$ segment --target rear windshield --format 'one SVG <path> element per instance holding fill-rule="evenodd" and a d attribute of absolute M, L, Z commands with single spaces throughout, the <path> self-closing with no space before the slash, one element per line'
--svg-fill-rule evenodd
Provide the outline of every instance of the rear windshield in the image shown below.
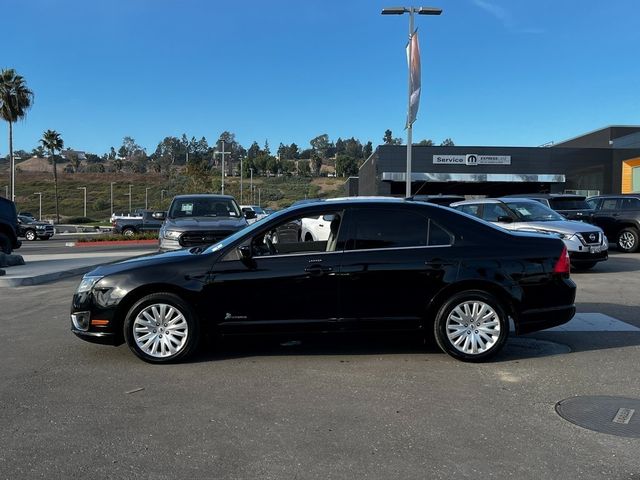
<path fill-rule="evenodd" d="M 190 217 L 233 217 L 238 218 L 241 216 L 240 211 L 236 203 L 233 199 L 217 198 L 185 198 L 173 200 L 168 216 L 171 218 Z"/>
<path fill-rule="evenodd" d="M 586 201 L 584 200 L 569 198 L 556 198 L 554 199 L 549 199 L 550 206 L 556 210 L 581 210 L 590 208 Z"/>

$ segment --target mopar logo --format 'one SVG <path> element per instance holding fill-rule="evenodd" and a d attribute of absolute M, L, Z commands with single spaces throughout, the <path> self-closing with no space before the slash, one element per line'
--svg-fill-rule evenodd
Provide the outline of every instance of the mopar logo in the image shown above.
<path fill-rule="evenodd" d="M 466 165 L 477 165 L 478 163 L 478 159 L 477 155 L 473 154 L 467 154 L 465 160 Z"/>

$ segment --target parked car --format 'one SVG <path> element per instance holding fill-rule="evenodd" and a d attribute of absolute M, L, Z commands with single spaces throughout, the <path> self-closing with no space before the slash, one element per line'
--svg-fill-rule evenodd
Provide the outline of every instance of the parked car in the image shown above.
<path fill-rule="evenodd" d="M 247 222 L 250 224 L 265 218 L 269 214 L 265 210 L 260 207 L 256 205 L 241 205 L 240 208 L 244 215 L 248 212 L 252 212 L 255 216 L 251 218 L 247 218 Z"/>
<path fill-rule="evenodd" d="M 17 220 L 17 235 L 24 238 L 29 241 L 34 241 L 38 239 L 47 240 L 54 236 L 55 231 L 53 225 L 45 222 L 41 222 L 27 216 L 18 215 Z"/>
<path fill-rule="evenodd" d="M 0 252 L 7 254 L 11 254 L 14 249 L 20 248 L 21 243 L 17 236 L 17 232 L 18 224 L 15 203 L 5 198 L 0 197 Z"/>
<path fill-rule="evenodd" d="M 640 192 L 635 194 L 603 195 L 591 197 L 587 199 L 587 204 L 595 210 L 592 216 L 593 222 L 604 230 L 605 234 L 611 239 L 615 241 L 619 250 L 626 253 L 632 253 L 638 251 L 640 244 Z"/>
<path fill-rule="evenodd" d="M 180 249 L 185 247 L 206 246 L 216 243 L 230 235 L 247 226 L 247 219 L 255 218 L 253 212 L 242 213 L 233 196 L 206 194 L 195 194 L 193 195 L 181 195 L 174 197 L 167 214 L 160 217 L 164 221 L 159 234 L 159 246 L 161 251 L 166 251 Z"/>
<path fill-rule="evenodd" d="M 586 196 L 574 194 L 545 194 L 539 193 L 537 194 L 522 194 L 505 196 L 504 198 L 529 198 L 537 201 L 561 214 L 567 219 L 581 221 L 591 223 L 592 221 L 591 217 L 594 211 L 586 202 Z"/>
<path fill-rule="evenodd" d="M 160 212 L 147 210 L 147 211 L 140 212 L 140 216 L 118 216 L 112 221 L 113 231 L 115 233 L 130 237 L 137 233 L 158 232 L 162 225 L 164 217 L 164 212 Z"/>
<path fill-rule="evenodd" d="M 520 198 L 503 197 L 498 199 L 482 199 L 453 203 L 452 207 L 498 225 L 509 230 L 533 231 L 552 234 L 561 238 L 567 247 L 571 260 L 571 264 L 575 269 L 586 270 L 594 267 L 597 263 L 608 259 L 608 241 L 601 228 L 582 222 L 567 220 L 558 213 L 535 200 Z"/>
<path fill-rule="evenodd" d="M 116 345 L 124 342 L 144 361 L 159 363 L 185 359 L 194 352 L 203 334 L 236 335 L 252 333 L 286 334 L 385 331 L 433 332 L 440 349 L 463 361 L 484 361 L 502 349 L 509 334 L 509 319 L 513 318 L 516 335 L 564 324 L 574 316 L 575 285 L 569 275 L 569 258 L 565 244 L 555 236 L 507 231 L 460 212 L 432 204 L 395 199 L 353 199 L 319 201 L 286 209 L 248 227 L 207 248 L 185 249 L 99 267 L 84 276 L 72 299 L 71 331 L 83 340 Z M 272 235 L 282 227 L 308 217 L 332 215 L 328 240 L 307 243 L 302 239 L 273 242 Z M 261 292 L 258 302 L 246 292 Z"/>
<path fill-rule="evenodd" d="M 301 222 L 301 232 L 300 234 L 303 241 L 312 242 L 325 241 L 329 238 L 330 232 L 330 225 L 334 215 L 328 214 L 324 215 L 320 215 L 311 217 L 303 218 Z"/>

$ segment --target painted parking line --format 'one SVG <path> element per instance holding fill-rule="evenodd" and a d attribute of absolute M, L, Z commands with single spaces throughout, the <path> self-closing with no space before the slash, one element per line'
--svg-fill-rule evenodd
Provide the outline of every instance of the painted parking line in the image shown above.
<path fill-rule="evenodd" d="M 640 328 L 604 314 L 598 313 L 576 313 L 573 319 L 567 323 L 544 331 L 569 332 L 588 332 L 592 331 L 611 332 L 640 332 Z"/>

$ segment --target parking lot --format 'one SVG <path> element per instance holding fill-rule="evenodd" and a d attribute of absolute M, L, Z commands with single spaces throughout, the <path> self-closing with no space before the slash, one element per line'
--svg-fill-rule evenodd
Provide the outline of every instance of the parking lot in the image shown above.
<path fill-rule="evenodd" d="M 588 273 L 576 273 L 578 318 L 563 327 L 523 337 L 511 337 L 504 351 L 492 362 L 481 364 L 461 363 L 415 339 L 399 337 L 252 338 L 247 340 L 221 340 L 208 344 L 193 362 L 159 367 L 139 361 L 126 346 L 112 347 L 89 344 L 76 339 L 69 331 L 69 303 L 80 276 L 38 286 L 0 289 L 2 304 L 0 403 L 0 478 L 63 478 L 91 476 L 95 478 L 466 478 L 602 478 L 627 479 L 640 477 L 640 439 L 600 433 L 573 425 L 555 412 L 556 402 L 576 396 L 601 395 L 640 399 L 638 368 L 640 361 L 640 254 L 624 255 L 612 252 L 609 260 Z M 37 242 L 27 248 L 64 248 L 53 243 Z"/>

